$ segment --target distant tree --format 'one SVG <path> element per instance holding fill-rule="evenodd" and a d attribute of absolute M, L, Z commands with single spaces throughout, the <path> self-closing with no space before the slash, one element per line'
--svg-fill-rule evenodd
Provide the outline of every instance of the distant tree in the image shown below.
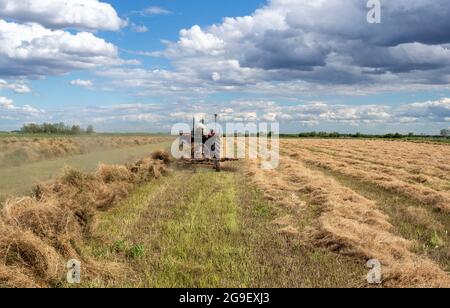
<path fill-rule="evenodd" d="M 76 125 L 72 126 L 68 126 L 63 123 L 59 123 L 55 124 L 47 123 L 40 125 L 32 123 L 33 124 L 25 124 L 21 129 L 20 133 L 31 134 L 52 134 L 71 135 L 75 135 L 87 133 L 94 133 L 94 129 L 91 125 L 87 130 L 82 129 L 80 126 Z"/>
<path fill-rule="evenodd" d="M 31 134 L 35 134 L 40 132 L 40 130 L 39 126 L 33 123 L 31 124 L 27 124 L 22 126 L 21 132 Z"/>
<path fill-rule="evenodd" d="M 86 130 L 86 133 L 89 134 L 94 134 L 95 132 L 94 127 L 91 125 L 89 125 Z"/>
<path fill-rule="evenodd" d="M 330 137 L 333 138 L 339 138 L 340 136 L 341 135 L 337 132 L 332 132 L 334 133 L 330 133 Z"/>
<path fill-rule="evenodd" d="M 57 127 L 58 132 L 66 132 L 67 130 L 67 129 L 66 125 L 62 122 L 59 123 L 54 125 Z"/>
<path fill-rule="evenodd" d="M 450 137 L 450 129 L 442 129 L 440 133 L 442 137 Z"/>
<path fill-rule="evenodd" d="M 78 125 L 73 125 L 71 129 L 71 133 L 74 135 L 82 134 L 81 133 L 81 127 Z"/>

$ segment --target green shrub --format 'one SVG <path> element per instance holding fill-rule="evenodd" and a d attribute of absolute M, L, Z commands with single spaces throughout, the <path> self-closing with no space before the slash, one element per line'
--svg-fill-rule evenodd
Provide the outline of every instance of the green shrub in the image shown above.
<path fill-rule="evenodd" d="M 145 255 L 146 249 L 144 245 L 136 245 L 129 249 L 128 253 L 128 257 L 131 259 L 137 259 L 142 257 Z"/>

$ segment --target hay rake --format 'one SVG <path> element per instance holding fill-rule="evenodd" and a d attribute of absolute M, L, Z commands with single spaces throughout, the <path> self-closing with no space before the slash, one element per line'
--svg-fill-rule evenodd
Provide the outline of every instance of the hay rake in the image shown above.
<path fill-rule="evenodd" d="M 217 123 L 218 115 L 215 113 L 214 118 L 215 129 L 211 129 L 208 134 L 204 125 L 204 120 L 201 120 L 197 126 L 195 116 L 193 119 L 193 123 L 191 132 L 186 134 L 187 133 L 180 132 L 180 142 L 179 147 L 182 152 L 186 146 L 191 146 L 190 157 L 182 157 L 181 161 L 193 167 L 200 166 L 212 167 L 217 172 L 221 172 L 221 163 L 229 161 L 237 161 L 237 159 L 231 158 L 226 158 L 222 157 L 221 134 L 217 128 Z"/>

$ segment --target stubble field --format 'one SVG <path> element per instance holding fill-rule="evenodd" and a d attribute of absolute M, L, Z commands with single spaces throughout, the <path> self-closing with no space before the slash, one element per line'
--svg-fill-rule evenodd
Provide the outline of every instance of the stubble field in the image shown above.
<path fill-rule="evenodd" d="M 449 286 L 450 256 L 450 240 L 448 232 L 450 228 L 450 167 L 448 160 L 450 149 L 447 145 L 373 140 L 341 140 L 295 139 L 282 141 L 280 146 L 281 164 L 277 170 L 263 171 L 254 167 L 251 175 L 270 199 L 292 210 L 292 214 L 284 218 L 285 229 L 296 234 L 316 247 L 364 260 L 377 259 L 383 264 L 384 286 Z M 311 217 L 310 221 L 305 223 L 305 217 Z"/>
<path fill-rule="evenodd" d="M 0 135 L 0 203 L 4 202 L 8 197 L 29 194 L 34 186 L 39 183 L 51 180 L 60 175 L 66 166 L 74 167 L 82 171 L 93 172 L 100 163 L 111 164 L 121 164 L 139 159 L 160 148 L 169 146 L 173 138 L 167 136 L 151 135 L 103 135 L 81 136 L 65 136 L 33 135 L 4 136 Z"/>
<path fill-rule="evenodd" d="M 145 159 L 123 165 L 104 165 L 82 172 L 69 167 L 51 183 L 37 186 L 29 197 L 9 197 L 0 213 L 0 286 L 77 287 L 66 282 L 65 261 L 77 258 L 82 264 L 82 287 L 373 287 L 367 281 L 367 260 L 378 259 L 382 267 L 382 287 L 450 287 L 450 178 L 447 160 L 450 153 L 450 145 L 394 141 L 362 140 L 281 139 L 280 144 L 280 166 L 273 170 L 262 170 L 258 161 L 249 159 L 223 164 L 223 172 L 217 173 L 210 168 L 191 168 L 172 160 L 164 151 L 151 155 L 155 146 L 168 149 L 170 142 L 144 146 L 141 153 Z M 89 156 L 90 164 L 101 162 L 94 156 Z"/>

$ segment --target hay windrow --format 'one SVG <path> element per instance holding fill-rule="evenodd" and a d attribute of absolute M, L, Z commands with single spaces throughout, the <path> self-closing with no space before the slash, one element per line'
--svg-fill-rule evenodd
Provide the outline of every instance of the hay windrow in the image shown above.
<path fill-rule="evenodd" d="M 450 213 L 450 169 L 446 159 L 450 154 L 450 147 L 446 145 L 418 144 L 417 143 L 364 140 L 300 140 L 287 140 L 282 142 L 281 150 L 283 154 L 299 161 L 345 175 L 376 186 L 396 194 L 403 195 L 433 207 L 434 209 Z"/>
<path fill-rule="evenodd" d="M 306 208 L 319 214 L 299 234 L 305 244 L 317 248 L 322 248 L 359 259 L 364 262 L 370 259 L 379 259 L 383 266 L 384 286 L 391 287 L 450 287 L 450 276 L 432 261 L 425 257 L 417 255 L 413 252 L 414 243 L 394 234 L 388 217 L 378 209 L 376 203 L 343 186 L 334 180 L 320 172 L 311 170 L 296 159 L 292 159 L 289 154 L 281 156 L 281 164 L 279 169 L 266 171 L 259 169 L 256 161 L 248 163 L 248 173 L 256 184 L 276 203 L 284 207 L 296 208 L 300 211 L 296 219 L 303 220 L 306 214 L 305 204 L 298 199 L 292 198 L 287 198 L 292 192 L 307 196 L 309 200 Z"/>
<path fill-rule="evenodd" d="M 70 136 L 71 137 L 39 138 L 12 137 L 0 139 L 0 167 L 7 166 L 17 166 L 29 163 L 75 155 L 79 155 L 101 150 L 106 150 L 166 142 L 172 140 L 172 137 L 156 136 L 111 137 L 95 136 L 76 137 Z"/>
<path fill-rule="evenodd" d="M 155 160 L 160 160 L 167 164 L 171 163 L 172 161 L 172 157 L 170 153 L 164 150 L 160 150 L 153 153 L 152 158 Z"/>
<path fill-rule="evenodd" d="M 0 265 L 0 288 L 39 288 L 38 284 L 32 280 L 20 270 L 16 268 L 9 266 Z"/>
<path fill-rule="evenodd" d="M 14 228 L 5 227 L 0 230 L 0 258 L 6 267 L 20 268 L 24 274 L 32 275 L 32 280 L 38 284 L 42 281 L 52 285 L 59 280 L 63 272 L 64 264 L 62 256 L 58 254 L 54 248 L 46 243 L 29 231 L 24 231 Z"/>
<path fill-rule="evenodd" d="M 99 211 L 105 211 L 115 206 L 128 195 L 135 186 L 158 178 L 167 171 L 166 159 L 145 159 L 123 166 L 100 165 L 95 173 L 87 174 L 71 168 L 65 169 L 59 180 L 49 184 L 42 184 L 36 187 L 32 197 L 8 200 L 2 210 L 0 217 L 0 286 L 9 287 L 48 287 L 55 286 L 64 282 L 65 274 L 65 265 L 67 261 L 74 258 L 81 261 L 91 274 L 98 275 L 97 266 L 90 266 L 91 261 L 83 256 L 82 251 L 83 242 L 91 235 L 96 225 L 96 216 Z"/>

